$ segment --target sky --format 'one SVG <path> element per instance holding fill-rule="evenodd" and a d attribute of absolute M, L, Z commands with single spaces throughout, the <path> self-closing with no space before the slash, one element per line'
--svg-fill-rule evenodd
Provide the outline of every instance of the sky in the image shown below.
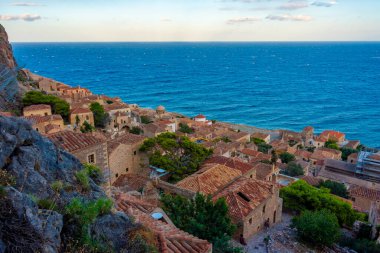
<path fill-rule="evenodd" d="M 101 0 L 0 0 L 0 22 L 6 29 L 12 42 L 47 42 L 114 41 L 380 41 L 380 0 Z"/>

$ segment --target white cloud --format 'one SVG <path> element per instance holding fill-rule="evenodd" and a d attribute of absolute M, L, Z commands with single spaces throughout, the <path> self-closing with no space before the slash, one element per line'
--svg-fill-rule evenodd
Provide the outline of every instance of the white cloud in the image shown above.
<path fill-rule="evenodd" d="M 173 21 L 169 18 L 163 18 L 159 21 L 164 22 L 171 22 Z"/>
<path fill-rule="evenodd" d="M 30 7 L 40 6 L 44 6 L 44 5 L 36 3 L 30 2 L 20 2 L 18 3 L 13 3 L 9 5 L 13 6 L 17 6 Z"/>
<path fill-rule="evenodd" d="M 0 20 L 5 21 L 13 21 L 22 20 L 30 22 L 41 19 L 41 17 L 40 15 L 32 14 L 21 14 L 19 15 L 0 15 Z"/>
<path fill-rule="evenodd" d="M 305 1 L 292 1 L 287 3 L 286 3 L 282 5 L 279 7 L 278 8 L 278 9 L 287 10 L 294 10 L 308 7 L 308 3 Z"/>
<path fill-rule="evenodd" d="M 294 15 L 285 14 L 281 15 L 268 15 L 266 18 L 266 19 L 280 21 L 308 21 L 312 20 L 312 17 L 307 15 Z"/>
<path fill-rule="evenodd" d="M 319 7 L 330 7 L 336 4 L 337 2 L 333 0 L 329 1 L 316 1 L 311 4 L 311 5 Z"/>
<path fill-rule="evenodd" d="M 241 18 L 236 18 L 227 20 L 227 24 L 234 25 L 234 24 L 251 23 L 256 22 L 261 20 L 260 18 L 254 17 L 243 17 Z"/>

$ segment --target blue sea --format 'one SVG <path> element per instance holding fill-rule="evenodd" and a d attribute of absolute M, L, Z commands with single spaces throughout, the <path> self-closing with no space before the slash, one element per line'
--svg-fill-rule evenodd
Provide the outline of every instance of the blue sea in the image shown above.
<path fill-rule="evenodd" d="M 176 43 L 12 43 L 18 64 L 37 73 L 71 85 L 87 87 L 96 93 L 121 97 L 126 103 L 136 103 L 143 107 L 154 108 L 162 103 L 168 110 L 191 116 L 202 113 L 211 119 L 250 125 L 262 128 L 300 130 L 307 125 L 313 125 L 318 133 L 326 129 L 333 129 L 345 132 L 348 139 L 359 139 L 368 146 L 380 147 L 380 43 L 326 43 L 195 43 Z"/>

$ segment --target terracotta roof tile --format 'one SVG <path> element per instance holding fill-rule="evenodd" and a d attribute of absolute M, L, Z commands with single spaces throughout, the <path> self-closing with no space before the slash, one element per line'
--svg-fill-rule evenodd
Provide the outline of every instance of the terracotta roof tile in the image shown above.
<path fill-rule="evenodd" d="M 260 180 L 265 180 L 269 175 L 273 173 L 273 165 L 259 162 L 258 162 L 254 164 L 254 168 L 256 169 L 256 178 Z M 275 169 L 276 171 L 276 168 Z"/>
<path fill-rule="evenodd" d="M 130 134 L 132 133 L 127 133 L 125 134 L 120 136 L 115 138 L 115 139 L 108 141 L 108 153 L 111 154 L 119 145 L 123 144 L 128 145 L 132 145 L 141 143 L 147 138 L 145 137 L 140 135 Z"/>
<path fill-rule="evenodd" d="M 37 124 L 45 122 L 49 122 L 57 120 L 63 120 L 61 116 L 62 115 L 47 115 L 45 116 L 34 115 L 30 116 L 24 116 L 24 118 L 30 121 L 34 124 Z"/>
<path fill-rule="evenodd" d="M 269 182 L 254 179 L 250 179 L 242 177 L 238 179 L 233 183 L 214 196 L 213 199 L 216 200 L 220 198 L 225 198 L 229 208 L 229 212 L 233 220 L 240 221 L 248 215 L 264 201 L 268 198 L 273 195 L 272 190 L 273 185 Z"/>
<path fill-rule="evenodd" d="M 90 134 L 71 132 L 73 131 L 62 131 L 60 132 L 47 135 L 48 138 L 56 144 L 64 149 L 69 152 L 72 152 L 87 148 L 88 147 L 95 145 L 99 145 L 106 142 L 95 137 Z"/>
<path fill-rule="evenodd" d="M 157 235 L 159 242 L 159 251 L 163 253 L 207 253 L 212 251 L 212 245 L 208 241 L 200 239 L 188 233 L 177 228 L 173 225 L 167 223 L 160 220 L 156 220 L 152 218 L 147 210 L 150 206 L 145 203 L 125 194 L 121 194 L 116 197 L 117 209 L 124 212 L 129 215 L 134 217 L 136 221 L 148 228 Z"/>
<path fill-rule="evenodd" d="M 316 177 L 310 176 L 303 176 L 299 178 L 305 181 L 309 184 L 313 186 L 318 186 L 322 180 Z"/>
<path fill-rule="evenodd" d="M 92 111 L 90 109 L 77 107 L 77 108 L 72 109 L 70 113 L 73 114 L 81 114 L 92 113 Z"/>
<path fill-rule="evenodd" d="M 380 200 L 380 191 L 378 190 L 368 188 L 360 186 L 354 185 L 352 185 L 348 190 L 350 195 L 354 197 L 357 196 L 363 197 L 375 201 Z"/>
<path fill-rule="evenodd" d="M 240 171 L 220 164 L 214 164 L 208 163 L 203 166 L 200 170 L 182 180 L 176 184 L 178 187 L 186 189 L 195 192 L 200 192 L 207 195 L 209 194 L 213 194 L 220 190 L 243 174 Z"/>
<path fill-rule="evenodd" d="M 213 156 L 205 161 L 204 163 L 212 163 L 224 165 L 233 169 L 237 169 L 237 170 L 241 171 L 242 174 L 244 174 L 254 169 L 254 166 L 241 160 L 238 158 L 230 158 L 222 156 Z"/>
<path fill-rule="evenodd" d="M 32 105 L 24 107 L 23 110 L 25 112 L 39 110 L 47 109 L 51 109 L 51 106 L 46 104 L 35 104 L 37 105 Z"/>

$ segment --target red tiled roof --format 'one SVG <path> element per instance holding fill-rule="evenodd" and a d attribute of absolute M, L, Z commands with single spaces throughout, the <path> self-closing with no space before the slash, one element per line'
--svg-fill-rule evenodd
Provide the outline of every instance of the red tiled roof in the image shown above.
<path fill-rule="evenodd" d="M 311 152 L 304 150 L 298 150 L 295 152 L 295 156 L 297 156 L 303 158 L 310 159 L 311 155 L 312 157 L 312 152 Z"/>
<path fill-rule="evenodd" d="M 160 220 L 155 220 L 150 216 L 149 211 L 152 207 L 142 201 L 125 194 L 121 194 L 116 197 L 117 209 L 124 212 L 129 215 L 134 217 L 136 221 L 142 224 L 156 234 L 159 242 L 159 252 L 166 253 L 207 253 L 212 251 L 212 245 L 208 241 L 200 239 L 188 233 L 177 228 L 173 225 L 167 223 Z"/>
<path fill-rule="evenodd" d="M 146 185 L 149 180 L 149 179 L 143 176 L 135 174 L 121 174 L 112 185 L 115 187 L 125 187 L 132 191 L 134 190 L 137 191 L 146 186 Z"/>
<path fill-rule="evenodd" d="M 316 177 L 310 176 L 303 176 L 299 178 L 305 181 L 309 184 L 313 186 L 318 186 L 322 180 Z"/>
<path fill-rule="evenodd" d="M 228 206 L 230 215 L 235 222 L 241 221 L 264 201 L 268 198 L 273 195 L 272 190 L 273 185 L 269 182 L 241 177 L 233 183 L 214 196 L 213 199 L 216 200 L 220 198 L 225 198 Z"/>
<path fill-rule="evenodd" d="M 125 134 L 120 136 L 108 142 L 108 153 L 111 154 L 120 144 L 131 145 L 141 143 L 146 137 L 140 135 L 130 134 L 132 133 L 127 133 Z"/>
<path fill-rule="evenodd" d="M 60 126 L 59 126 L 55 124 L 49 124 L 45 126 L 45 131 L 48 132 L 54 129 L 61 129 Z"/>
<path fill-rule="evenodd" d="M 224 165 L 233 169 L 237 169 L 237 170 L 241 171 L 242 174 L 244 174 L 254 169 L 254 166 L 241 160 L 238 158 L 230 158 L 222 156 L 213 156 L 205 161 L 204 163 L 212 163 Z"/>
<path fill-rule="evenodd" d="M 302 130 L 305 132 L 313 131 L 315 129 L 311 126 L 307 126 Z"/>
<path fill-rule="evenodd" d="M 73 109 L 72 109 L 70 113 L 73 114 L 83 114 L 92 113 L 92 111 L 86 108 L 82 108 L 78 107 Z"/>
<path fill-rule="evenodd" d="M 368 188 L 360 186 L 354 185 L 348 189 L 350 195 L 354 197 L 357 196 L 363 197 L 372 200 L 376 200 L 374 201 L 380 200 L 380 191 L 378 190 Z"/>
<path fill-rule="evenodd" d="M 256 170 L 256 178 L 260 180 L 264 180 L 271 174 L 272 174 L 273 169 L 273 165 L 259 162 L 255 164 L 254 167 Z"/>
<path fill-rule="evenodd" d="M 152 123 L 151 123 L 144 125 L 143 128 L 144 131 L 148 131 L 152 133 L 159 133 L 166 132 L 166 129 L 162 126 L 158 124 Z"/>
<path fill-rule="evenodd" d="M 30 116 L 25 116 L 23 117 L 30 121 L 34 124 L 38 124 L 40 123 L 53 121 L 60 120 L 64 121 L 63 120 L 61 116 L 62 115 L 47 115 L 45 116 L 34 115 Z"/>
<path fill-rule="evenodd" d="M 23 110 L 25 112 L 39 110 L 47 109 L 51 109 L 51 106 L 46 104 L 35 104 L 37 105 L 32 105 L 24 107 Z"/>
<path fill-rule="evenodd" d="M 212 164 L 208 163 L 203 166 L 200 170 L 182 180 L 176 184 L 178 187 L 186 189 L 195 192 L 199 192 L 207 195 L 209 194 L 213 194 L 222 189 L 231 182 L 242 175 L 241 171 L 219 164 Z"/>
<path fill-rule="evenodd" d="M 87 148 L 94 145 L 98 145 L 104 143 L 104 141 L 99 139 L 95 137 L 90 134 L 71 132 L 73 131 L 62 131 L 57 133 L 49 134 L 47 137 L 57 145 L 61 147 L 69 152 L 73 152 L 79 150 Z"/>
<path fill-rule="evenodd" d="M 11 117 L 12 115 L 12 113 L 10 112 L 6 112 L 0 111 L 0 116 Z"/>
<path fill-rule="evenodd" d="M 206 118 L 204 115 L 200 114 L 194 117 L 195 118 L 202 119 Z"/>
<path fill-rule="evenodd" d="M 326 130 L 322 132 L 319 137 L 320 137 L 321 140 L 328 141 L 330 139 L 334 140 L 338 140 L 342 138 L 344 139 L 345 135 L 344 133 L 343 135 L 343 133 L 331 130 Z"/>

